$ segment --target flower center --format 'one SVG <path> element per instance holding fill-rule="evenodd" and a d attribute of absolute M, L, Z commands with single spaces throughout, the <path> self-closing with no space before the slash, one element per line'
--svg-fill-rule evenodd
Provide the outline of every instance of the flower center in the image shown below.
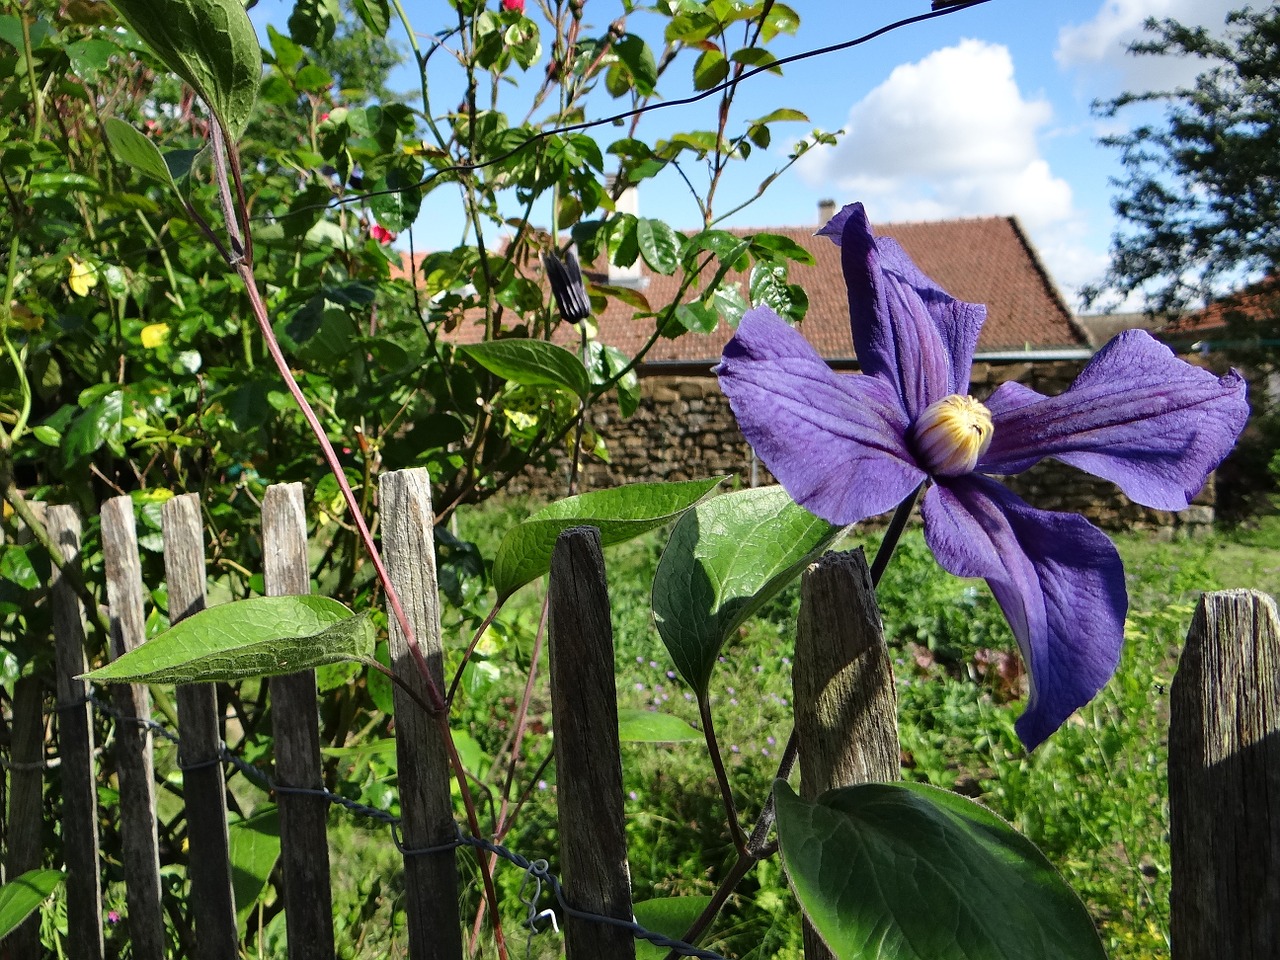
<path fill-rule="evenodd" d="M 989 447 L 993 436 L 993 423 L 990 411 L 981 403 L 968 395 L 951 395 L 930 405 L 918 418 L 912 428 L 911 435 L 917 454 L 926 470 L 934 474 L 953 476 L 969 473 Z"/>

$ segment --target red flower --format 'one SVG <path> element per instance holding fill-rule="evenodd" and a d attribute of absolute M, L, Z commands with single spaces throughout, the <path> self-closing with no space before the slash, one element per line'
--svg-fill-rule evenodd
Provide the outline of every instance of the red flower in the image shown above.
<path fill-rule="evenodd" d="M 524 13 L 525 5 L 525 0 L 501 0 L 501 6 L 503 10 L 510 12 Z"/>
<path fill-rule="evenodd" d="M 386 245 L 392 242 L 397 237 L 395 233 L 378 224 L 374 224 L 370 229 L 370 234 L 375 240 L 381 244 Z"/>

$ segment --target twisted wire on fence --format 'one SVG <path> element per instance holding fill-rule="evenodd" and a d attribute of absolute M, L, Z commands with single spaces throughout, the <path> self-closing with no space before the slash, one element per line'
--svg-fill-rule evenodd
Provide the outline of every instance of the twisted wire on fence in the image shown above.
<path fill-rule="evenodd" d="M 468 834 L 455 824 L 456 837 L 450 842 L 429 847 L 412 848 L 403 843 L 400 833 L 401 818 L 386 811 L 337 794 L 325 787 L 309 788 L 278 784 L 261 768 L 232 753 L 224 742 L 219 742 L 219 757 L 198 764 L 178 765 L 183 773 L 223 763 L 228 763 L 261 788 L 270 792 L 318 797 L 351 813 L 386 825 L 398 851 L 405 857 L 442 853 L 466 846 L 498 856 L 526 873 L 520 896 L 529 913 L 523 925 L 534 934 L 543 933 L 537 923 L 544 918 L 550 919 L 553 930 L 558 930 L 554 910 L 537 908 L 544 884 L 549 886 L 562 913 L 566 916 L 602 923 L 628 931 L 632 936 L 684 956 L 706 960 L 726 960 L 722 955 L 648 929 L 635 922 L 579 910 L 568 903 L 561 883 L 543 859 L 530 859 L 497 843 Z M 119 723 L 133 724 L 161 737 L 175 746 L 180 746 L 180 737 L 159 722 L 126 715 L 90 693 L 83 700 L 59 705 L 59 711 L 80 707 L 87 703 L 99 713 Z M 524 892 L 530 881 L 535 886 L 532 895 L 526 898 Z"/>

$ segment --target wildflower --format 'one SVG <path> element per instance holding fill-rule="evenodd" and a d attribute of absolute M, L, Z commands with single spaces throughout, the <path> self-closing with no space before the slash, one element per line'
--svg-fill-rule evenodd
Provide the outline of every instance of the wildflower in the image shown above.
<path fill-rule="evenodd" d="M 580 323 L 591 316 L 591 308 L 578 262 L 571 250 L 563 261 L 551 253 L 543 253 L 543 262 L 553 295 L 562 318 L 571 323 Z"/>
<path fill-rule="evenodd" d="M 96 267 L 70 255 L 67 259 L 69 265 L 68 284 L 75 294 L 82 297 L 87 296 L 90 290 L 98 284 L 98 272 Z"/>
<path fill-rule="evenodd" d="M 374 223 L 370 229 L 370 236 L 380 244 L 385 245 L 390 244 L 396 237 L 396 233 L 392 232 L 381 225 Z"/>
<path fill-rule="evenodd" d="M 1143 331 L 1125 331 L 1099 351 L 1065 394 L 1048 398 L 1018 383 L 1005 383 L 983 404 L 968 395 L 969 370 L 986 308 L 953 299 L 920 271 L 895 241 L 873 237 L 861 204 L 846 207 L 820 232 L 841 246 L 856 351 L 864 376 L 835 375 L 804 338 L 764 307 L 746 313 L 716 372 L 744 433 L 759 456 L 798 503 L 831 523 L 850 524 L 892 509 L 929 481 L 921 506 L 927 542 L 942 566 L 957 576 L 985 578 L 1012 628 L 1031 678 L 1031 696 L 1016 731 L 1031 750 L 1107 683 L 1119 659 L 1127 601 L 1120 558 L 1107 537 L 1081 516 L 1035 510 L 987 475 L 1016 474 L 1051 456 L 1117 484 L 1130 499 L 1161 510 L 1184 509 L 1231 447 L 1248 417 L 1244 381 L 1234 370 L 1221 378 L 1185 363 Z"/>
<path fill-rule="evenodd" d="M 513 12 L 523 14 L 525 7 L 525 0 L 501 0 L 501 6 L 504 11 Z"/>
<path fill-rule="evenodd" d="M 157 349 L 168 341 L 171 332 L 168 324 L 162 323 L 145 325 L 140 332 L 140 343 L 148 349 Z"/>

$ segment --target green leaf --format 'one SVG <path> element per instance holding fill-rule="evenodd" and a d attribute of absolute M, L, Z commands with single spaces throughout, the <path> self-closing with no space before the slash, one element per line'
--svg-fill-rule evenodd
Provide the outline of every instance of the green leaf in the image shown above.
<path fill-rule="evenodd" d="M 30 870 L 0 886 L 0 940 L 14 930 L 49 897 L 66 876 L 61 870 Z"/>
<path fill-rule="evenodd" d="M 711 902 L 710 896 L 686 896 L 679 897 L 656 898 L 634 904 L 633 909 L 636 922 L 646 929 L 673 939 L 681 938 Z M 636 943 L 636 960 L 660 960 L 667 955 L 669 949 L 638 939 Z"/>
<path fill-rule="evenodd" d="M 1105 960 L 1105 953 L 1085 907 L 1035 846 L 1001 819 L 964 797 L 919 783 L 865 784 L 827 792 L 811 804 L 797 797 L 784 780 L 775 782 L 778 834 L 787 873 L 805 911 L 838 960 L 966 960 Z"/>
<path fill-rule="evenodd" d="M 700 55 L 693 68 L 693 81 L 695 90 L 704 91 L 716 86 L 727 78 L 730 70 L 729 62 L 719 49 L 706 50 Z"/>
<path fill-rule="evenodd" d="M 672 715 L 643 709 L 619 709 L 619 734 L 621 742 L 668 742 L 697 741 L 702 739 L 702 735 L 685 721 Z"/>
<path fill-rule="evenodd" d="M 376 634 L 368 615 L 355 616 L 342 603 L 320 596 L 253 597 L 215 606 L 194 614 L 108 665 L 84 675 L 86 679 L 98 682 L 176 683 L 225 681 L 286 674 L 344 660 L 365 659 L 372 655 Z"/>
<path fill-rule="evenodd" d="M 745 621 L 833 543 L 842 530 L 796 506 L 780 486 L 735 491 L 706 501 L 684 515 L 675 527 L 660 559 L 652 589 L 652 605 L 658 630 L 681 676 L 703 697 L 721 646 Z"/>
<path fill-rule="evenodd" d="M 764 43 L 769 43 L 780 33 L 795 34 L 799 28 L 800 16 L 790 7 L 781 3 L 774 3 L 770 8 L 762 24 L 760 40 Z"/>
<path fill-rule="evenodd" d="M 296 0 L 293 10 L 288 19 L 288 28 L 293 39 L 298 43 L 306 46 L 317 47 L 327 44 L 335 35 L 337 23 L 342 19 L 343 14 L 339 0 Z"/>
<path fill-rule="evenodd" d="M 660 274 L 671 275 L 678 265 L 681 242 L 680 236 L 663 221 L 646 218 L 639 218 L 636 225 L 636 237 L 640 252 L 650 267 Z"/>
<path fill-rule="evenodd" d="M 676 321 L 685 329 L 692 332 L 707 334 L 713 333 L 718 324 L 719 318 L 715 310 L 701 302 L 696 301 L 686 304 L 681 304 L 676 307 L 673 315 Z"/>
<path fill-rule="evenodd" d="M 273 805 L 261 810 L 248 819 L 233 820 L 228 824 L 229 858 L 232 869 L 232 878 L 238 925 L 243 936 L 249 919 L 268 884 L 271 872 L 279 858 L 281 846 L 278 808 Z"/>
<path fill-rule="evenodd" d="M 61 435 L 59 431 L 52 427 L 47 425 L 40 425 L 31 430 L 36 440 L 45 445 L 56 448 L 60 446 L 61 442 Z"/>
<path fill-rule="evenodd" d="M 88 404 L 82 413 L 75 418 L 64 434 L 64 442 L 61 452 L 64 463 L 70 465 L 95 452 L 106 443 L 118 437 L 122 428 L 123 412 L 123 393 L 113 386 L 108 391 Z"/>
<path fill-rule="evenodd" d="M 353 0 L 352 6 L 367 28 L 378 37 L 385 37 L 390 23 L 390 10 L 388 0 Z"/>
<path fill-rule="evenodd" d="M 778 234 L 760 233 L 752 237 L 750 243 L 751 251 L 758 259 L 781 260 L 792 260 L 805 265 L 812 265 L 815 261 L 811 252 L 790 238 Z"/>
<path fill-rule="evenodd" d="M 255 30 L 240 0 L 112 0 L 113 5 L 139 36 L 169 68 L 191 86 L 220 120 L 231 138 L 238 138 L 250 118 L 262 72 L 261 51 Z"/>
<path fill-rule="evenodd" d="M 13 542 L 0 547 L 0 579 L 6 580 L 25 590 L 33 590 L 40 586 L 41 578 L 31 561 L 27 547 Z"/>
<path fill-rule="evenodd" d="M 550 504 L 507 532 L 499 546 L 493 565 L 492 578 L 499 600 L 504 600 L 522 586 L 547 572 L 554 544 L 560 532 L 573 526 L 590 525 L 600 530 L 602 545 L 609 546 L 624 542 L 674 519 L 720 484 L 724 477 L 668 483 L 636 483 L 567 498 Z"/>
<path fill-rule="evenodd" d="M 643 96 L 647 96 L 653 93 L 658 79 L 657 65 L 651 49 L 641 37 L 633 34 L 625 34 L 615 42 L 613 49 L 618 58 L 626 67 L 630 75 L 636 92 Z"/>
<path fill-rule="evenodd" d="M 109 117 L 104 122 L 107 138 L 113 152 L 120 161 L 131 167 L 144 176 L 148 177 L 177 192 L 177 185 L 164 158 L 156 144 L 130 124 L 117 118 Z"/>
<path fill-rule="evenodd" d="M 510 381 L 527 386 L 548 386 L 567 389 L 579 397 L 586 397 L 590 390 L 589 376 L 581 362 L 573 353 L 545 341 L 522 339 L 506 339 L 462 346 L 457 349 L 491 372 Z"/>
<path fill-rule="evenodd" d="M 736 284 L 718 287 L 711 298 L 711 304 L 719 315 L 733 328 L 737 327 L 743 315 L 749 306 Z"/>
<path fill-rule="evenodd" d="M 737 50 L 731 54 L 730 59 L 734 62 L 753 68 L 766 67 L 778 59 L 771 52 L 760 47 L 753 46 Z M 781 68 L 774 68 L 772 72 L 781 73 Z"/>
<path fill-rule="evenodd" d="M 762 117 L 758 118 L 752 122 L 756 124 L 766 124 L 774 122 L 783 122 L 787 121 L 802 122 L 809 122 L 808 116 L 801 111 L 790 108 L 780 108 L 774 110 Z"/>

